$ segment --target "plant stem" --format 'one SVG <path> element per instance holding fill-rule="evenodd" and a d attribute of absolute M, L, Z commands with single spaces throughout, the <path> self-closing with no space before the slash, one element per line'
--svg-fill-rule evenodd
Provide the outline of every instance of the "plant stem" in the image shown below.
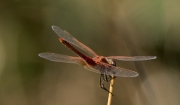
<path fill-rule="evenodd" d="M 111 105 L 113 93 L 112 95 L 113 90 L 114 80 L 114 79 L 113 77 L 110 82 L 109 94 L 108 99 L 107 105 Z"/>

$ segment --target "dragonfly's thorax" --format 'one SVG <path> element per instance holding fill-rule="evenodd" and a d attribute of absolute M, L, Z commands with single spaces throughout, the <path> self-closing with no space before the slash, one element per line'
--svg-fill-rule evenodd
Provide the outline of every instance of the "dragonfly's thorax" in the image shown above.
<path fill-rule="evenodd" d="M 103 57 L 104 56 L 97 56 L 92 59 L 96 62 L 101 62 Z"/>
<path fill-rule="evenodd" d="M 97 56 L 92 59 L 95 61 L 96 65 L 95 66 L 91 66 L 94 68 L 100 71 L 101 74 L 106 74 L 109 75 L 114 73 L 109 73 L 113 71 L 111 71 L 113 67 L 114 69 L 116 65 L 116 63 L 111 59 L 109 59 L 105 57 L 101 56 Z"/>
<path fill-rule="evenodd" d="M 103 56 L 96 56 L 98 57 L 94 57 L 93 60 L 96 62 L 103 62 L 111 65 L 116 66 L 116 62 L 111 59 L 109 59 Z"/>

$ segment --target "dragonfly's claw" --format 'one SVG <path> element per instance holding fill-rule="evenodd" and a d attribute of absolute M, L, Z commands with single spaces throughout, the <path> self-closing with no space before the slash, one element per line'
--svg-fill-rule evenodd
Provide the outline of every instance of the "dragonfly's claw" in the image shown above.
<path fill-rule="evenodd" d="M 106 92 L 107 90 L 107 92 L 112 94 L 113 97 L 115 95 L 103 86 L 100 86 L 100 88 L 104 89 Z"/>

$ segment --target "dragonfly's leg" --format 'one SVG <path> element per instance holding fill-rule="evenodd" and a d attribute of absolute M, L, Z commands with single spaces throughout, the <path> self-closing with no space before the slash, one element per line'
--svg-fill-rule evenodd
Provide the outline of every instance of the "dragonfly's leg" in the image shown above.
<path fill-rule="evenodd" d="M 104 74 L 101 74 L 100 77 L 100 87 L 106 91 L 110 93 L 113 95 L 111 92 L 109 92 L 109 90 L 105 88 L 104 84 L 105 78 L 104 79 Z"/>
<path fill-rule="evenodd" d="M 107 75 L 108 77 L 107 76 L 107 81 L 108 83 L 111 79 L 115 79 L 117 77 L 115 76 Z"/>
<path fill-rule="evenodd" d="M 103 76 L 103 81 L 104 81 L 108 82 L 108 78 L 106 74 L 103 74 L 102 78 Z"/>
<path fill-rule="evenodd" d="M 110 77 L 113 79 L 117 78 L 116 77 L 116 76 L 111 77 L 113 76 Z"/>
<path fill-rule="evenodd" d="M 103 78 L 103 74 L 100 74 L 99 82 L 100 82 L 99 86 L 102 87 L 103 87 L 103 81 L 104 83 Z"/>
<path fill-rule="evenodd" d="M 108 82 L 112 79 L 112 76 L 108 75 L 104 75 L 104 79 L 107 83 Z"/>
<path fill-rule="evenodd" d="M 112 78 L 112 76 L 108 75 L 106 75 L 107 81 L 108 83 Z"/>

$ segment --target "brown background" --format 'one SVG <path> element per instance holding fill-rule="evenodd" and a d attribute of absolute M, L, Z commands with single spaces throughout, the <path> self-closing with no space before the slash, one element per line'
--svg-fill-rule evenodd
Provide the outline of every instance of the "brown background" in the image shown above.
<path fill-rule="evenodd" d="M 97 54 L 106 56 L 111 55 L 124 55 L 128 56 L 145 55 L 156 55 L 158 59 L 144 62 L 127 62 L 117 61 L 117 66 L 133 70 L 138 72 L 141 74 L 136 78 L 116 78 L 114 88 L 113 105 L 180 105 L 180 99 L 180 44 L 180 4 L 179 0 L 145 0 L 147 1 L 139 0 L 23 0 L 1 0 L 0 3 L 0 105 L 106 105 L 108 93 L 98 87 L 99 83 L 99 75 L 88 71 L 79 65 L 52 62 L 38 57 L 38 53 L 45 52 L 53 52 L 68 55 L 77 56 L 62 45 L 58 40 L 58 36 L 52 31 L 51 26 L 56 25 L 66 30 L 74 36 L 74 37 L 94 50 Z M 106 85 L 108 88 L 108 83 Z"/>

